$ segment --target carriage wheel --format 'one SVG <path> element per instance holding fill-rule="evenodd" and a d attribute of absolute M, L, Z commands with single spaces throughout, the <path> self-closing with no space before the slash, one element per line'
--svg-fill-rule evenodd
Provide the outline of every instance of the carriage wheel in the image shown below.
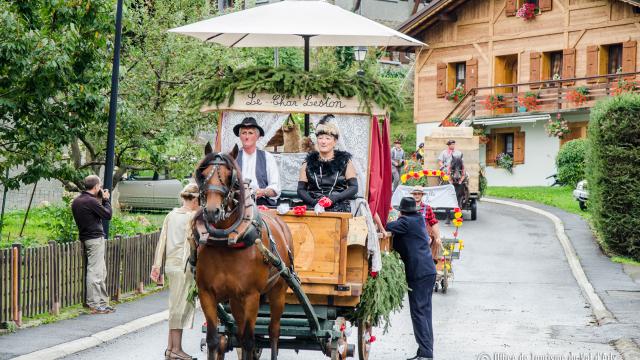
<path fill-rule="evenodd" d="M 441 280 L 441 286 L 443 295 L 444 294 L 446 294 L 448 287 L 448 276 L 447 265 L 445 261 L 443 272 L 443 276 Z"/>
<path fill-rule="evenodd" d="M 477 200 L 472 198 L 470 206 L 471 208 L 471 220 L 475 221 L 477 218 Z"/>
<path fill-rule="evenodd" d="M 370 346 L 366 341 L 366 336 L 371 330 L 371 326 L 367 323 L 362 323 L 362 322 L 358 324 L 358 352 L 359 360 L 367 360 L 369 356 Z"/>

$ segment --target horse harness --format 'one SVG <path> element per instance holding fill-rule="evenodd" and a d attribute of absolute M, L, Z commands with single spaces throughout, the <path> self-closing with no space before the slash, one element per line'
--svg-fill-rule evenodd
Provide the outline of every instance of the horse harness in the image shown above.
<path fill-rule="evenodd" d="M 217 153 L 208 165 L 213 165 L 213 169 L 206 177 L 200 187 L 200 200 L 203 210 L 200 216 L 194 220 L 195 226 L 193 231 L 196 242 L 195 256 L 190 262 L 195 266 L 197 247 L 201 246 L 218 247 L 225 246 L 240 249 L 247 248 L 255 245 L 256 239 L 262 238 L 263 228 L 267 230 L 270 251 L 277 256 L 280 261 L 282 260 L 268 224 L 266 223 L 251 196 L 249 191 L 245 192 L 246 196 L 243 203 L 235 199 L 235 194 L 240 191 L 240 186 L 247 187 L 248 183 L 240 184 L 238 175 L 233 163 L 227 155 Z M 209 191 L 221 193 L 224 198 L 221 211 L 224 219 L 228 218 L 242 207 L 244 209 L 233 224 L 225 229 L 214 228 L 207 220 L 206 196 Z M 232 169 L 232 178 L 230 187 L 225 186 L 218 169 L 222 165 Z M 271 288 L 280 276 L 281 271 L 276 271 L 272 265 L 267 283 L 267 289 Z M 293 255 L 289 246 L 285 241 L 290 263 L 290 270 L 294 275 Z M 217 174 L 220 185 L 213 185 L 208 182 Z M 233 208 L 230 212 L 226 212 L 228 208 Z"/>

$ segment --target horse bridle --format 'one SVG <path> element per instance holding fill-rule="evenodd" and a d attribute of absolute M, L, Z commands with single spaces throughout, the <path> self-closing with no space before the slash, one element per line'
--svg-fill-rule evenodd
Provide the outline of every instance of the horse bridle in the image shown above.
<path fill-rule="evenodd" d="M 213 168 L 203 181 L 199 189 L 199 194 L 200 204 L 203 210 L 205 229 L 215 238 L 227 238 L 231 233 L 235 232 L 242 221 L 244 216 L 244 206 L 237 206 L 239 201 L 234 198 L 236 191 L 240 191 L 243 185 L 239 183 L 238 174 L 232 160 L 228 155 L 217 153 L 212 160 L 205 164 L 204 167 L 214 166 Z M 206 199 L 209 192 L 220 193 L 223 197 L 220 216 L 222 220 L 228 219 L 236 210 L 240 208 L 241 213 L 233 225 L 226 229 L 216 229 L 211 227 L 208 220 Z M 219 170 L 219 166 L 225 166 L 232 171 L 232 175 L 231 182 L 229 187 L 225 186 Z M 215 174 L 217 175 L 220 185 L 208 184 Z M 234 209 L 227 213 L 227 208 Z"/>

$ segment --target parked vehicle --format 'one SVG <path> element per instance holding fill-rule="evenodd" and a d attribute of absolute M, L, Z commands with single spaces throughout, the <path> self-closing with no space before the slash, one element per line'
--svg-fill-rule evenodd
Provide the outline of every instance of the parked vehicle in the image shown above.
<path fill-rule="evenodd" d="M 158 172 L 154 172 L 153 176 L 139 176 L 135 173 L 131 174 L 125 179 L 119 182 L 118 186 L 119 196 L 118 200 L 121 208 L 159 210 L 172 209 L 180 206 L 179 194 L 182 189 L 183 185 L 181 181 L 177 179 L 172 179 L 169 175 L 167 170 L 164 175 L 160 176 Z"/>
<path fill-rule="evenodd" d="M 576 187 L 573 191 L 573 195 L 575 199 L 579 202 L 580 209 L 584 211 L 586 211 L 587 207 L 588 194 L 587 185 L 587 180 L 583 180 L 579 182 L 578 183 Z"/>

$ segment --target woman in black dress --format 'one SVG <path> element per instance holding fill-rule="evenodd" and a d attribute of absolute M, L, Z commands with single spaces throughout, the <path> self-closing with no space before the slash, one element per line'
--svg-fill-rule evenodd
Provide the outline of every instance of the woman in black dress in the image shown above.
<path fill-rule="evenodd" d="M 351 160 L 351 154 L 345 151 L 334 150 L 339 137 L 339 129 L 329 121 L 334 115 L 326 115 L 318 124 L 315 131 L 317 142 L 317 151 L 313 151 L 308 154 L 305 161 L 302 165 L 299 178 L 297 193 L 307 206 L 314 207 L 317 212 L 322 212 L 322 208 L 327 211 L 344 212 L 351 212 L 349 200 L 354 199 L 358 191 L 358 183 L 355 168 Z"/>

